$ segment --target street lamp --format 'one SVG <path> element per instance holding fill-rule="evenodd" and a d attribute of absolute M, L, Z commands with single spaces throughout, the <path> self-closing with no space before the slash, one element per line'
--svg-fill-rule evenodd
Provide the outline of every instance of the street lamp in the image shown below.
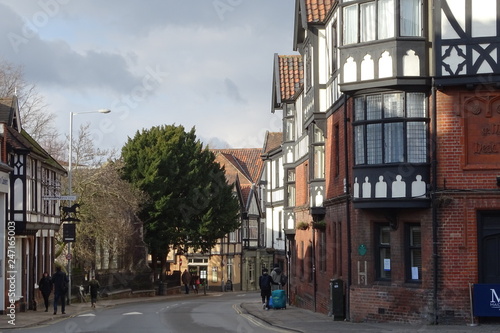
<path fill-rule="evenodd" d="M 68 188 L 69 196 L 73 195 L 72 194 L 72 152 L 73 130 L 73 117 L 80 114 L 99 113 L 106 114 L 112 112 L 108 109 L 100 109 L 96 111 L 82 112 L 70 112 L 69 137 L 69 141 L 68 164 Z M 71 242 L 68 242 L 68 275 L 69 279 L 68 288 L 68 305 L 71 301 L 71 259 L 72 261 L 71 254 Z"/>
<path fill-rule="evenodd" d="M 69 157 L 68 173 L 69 195 L 72 195 L 72 150 L 73 122 L 73 118 L 75 115 L 93 113 L 101 113 L 106 114 L 111 112 L 111 110 L 107 109 L 100 109 L 96 111 L 82 112 L 70 112 L 70 122 L 69 143 L 69 150 L 68 159 Z"/>

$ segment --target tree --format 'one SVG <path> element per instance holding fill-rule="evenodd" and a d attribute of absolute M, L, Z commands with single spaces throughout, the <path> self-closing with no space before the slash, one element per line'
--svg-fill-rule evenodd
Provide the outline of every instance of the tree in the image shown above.
<path fill-rule="evenodd" d="M 162 263 L 162 268 L 165 269 L 165 260 L 170 245 L 185 252 L 189 248 L 206 252 L 214 246 L 218 239 L 239 227 L 239 203 L 233 195 L 233 187 L 226 181 L 224 168 L 215 162 L 215 156 L 197 140 L 194 127 L 187 133 L 182 126 L 169 125 L 154 127 L 148 130 L 138 131 L 133 139 L 129 139 L 122 149 L 122 157 L 124 164 L 122 176 L 148 195 L 149 199 L 142 207 L 139 215 L 144 223 L 145 231 L 145 239 L 153 256 L 153 264 L 156 264 L 156 256 Z"/>
<path fill-rule="evenodd" d="M 36 85 L 27 83 L 24 78 L 24 74 L 21 66 L 17 66 L 0 59 L 0 97 L 10 97 L 16 95 L 18 99 L 21 116 L 22 126 L 30 135 L 37 142 L 50 154 L 58 160 L 61 156 L 60 152 L 64 142 L 59 139 L 59 134 L 54 126 L 55 114 L 47 111 L 47 105 L 44 100 L 43 96 L 39 94 Z"/>
<path fill-rule="evenodd" d="M 80 179 L 75 185 L 75 189 L 79 196 L 80 207 L 78 229 L 78 240 L 74 243 L 75 251 L 75 257 L 81 266 L 95 269 L 110 268 L 133 270 L 146 266 L 144 253 L 142 264 L 133 254 L 141 247 L 142 243 L 139 220 L 136 215 L 140 205 L 146 196 L 121 178 L 119 173 L 120 167 L 120 161 L 115 162 L 109 161 L 98 168 L 79 169 Z"/>

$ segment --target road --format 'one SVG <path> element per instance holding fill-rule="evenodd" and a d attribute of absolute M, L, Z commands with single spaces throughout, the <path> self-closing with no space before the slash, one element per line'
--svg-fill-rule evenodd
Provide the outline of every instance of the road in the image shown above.
<path fill-rule="evenodd" d="M 239 304 L 246 301 L 255 301 L 257 294 L 227 293 L 214 296 L 204 296 L 182 299 L 174 299 L 167 301 L 142 302 L 122 305 L 114 307 L 97 309 L 71 318 L 63 319 L 50 325 L 23 329 L 15 329 L 16 332 L 56 333 L 81 332 L 89 333 L 106 332 L 195 332 L 211 333 L 236 332 L 246 333 L 261 332 L 287 332 L 287 331 L 271 327 L 240 311 Z"/>

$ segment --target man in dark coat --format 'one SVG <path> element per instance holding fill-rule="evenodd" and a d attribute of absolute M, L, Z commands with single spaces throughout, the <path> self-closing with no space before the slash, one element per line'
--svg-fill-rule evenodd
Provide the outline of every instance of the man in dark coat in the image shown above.
<path fill-rule="evenodd" d="M 49 304 L 49 297 L 52 290 L 52 282 L 51 278 L 48 273 L 49 272 L 44 272 L 42 277 L 39 282 L 39 290 L 43 296 L 45 308 L 45 312 L 49 311 L 48 310 Z"/>
<path fill-rule="evenodd" d="M 97 297 L 100 286 L 99 282 L 95 279 L 94 275 L 91 280 L 89 282 L 89 287 L 91 299 L 91 307 L 94 308 L 95 308 L 97 300 Z"/>
<path fill-rule="evenodd" d="M 269 308 L 269 301 L 271 294 L 272 277 L 268 274 L 268 269 L 263 267 L 262 274 L 259 278 L 259 286 L 261 290 L 261 294 L 263 306 L 263 309 L 268 310 Z"/>
<path fill-rule="evenodd" d="M 54 286 L 54 315 L 57 314 L 57 305 L 59 300 L 61 303 L 61 313 L 65 315 L 65 296 L 67 291 L 69 280 L 66 273 L 62 272 L 60 266 L 56 266 L 56 271 L 52 277 L 52 282 Z"/>
<path fill-rule="evenodd" d="M 189 272 L 188 272 L 186 268 L 181 277 L 183 283 L 185 287 L 185 293 L 188 294 L 189 294 L 189 288 L 191 280 L 191 276 Z"/>

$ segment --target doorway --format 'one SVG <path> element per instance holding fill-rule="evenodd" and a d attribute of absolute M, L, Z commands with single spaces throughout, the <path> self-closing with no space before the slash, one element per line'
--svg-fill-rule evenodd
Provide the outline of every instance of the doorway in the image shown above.
<path fill-rule="evenodd" d="M 492 284 L 500 284 L 500 211 L 483 211 L 478 213 L 478 251 L 479 283 Z"/>

